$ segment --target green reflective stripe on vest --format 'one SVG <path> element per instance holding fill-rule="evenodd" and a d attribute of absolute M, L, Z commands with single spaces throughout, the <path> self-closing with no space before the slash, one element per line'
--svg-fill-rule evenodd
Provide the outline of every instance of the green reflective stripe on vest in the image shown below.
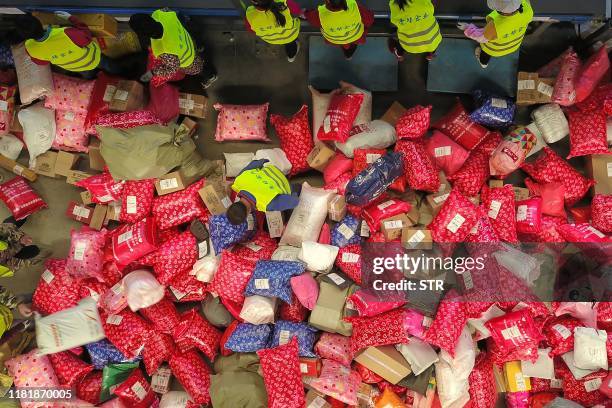
<path fill-rule="evenodd" d="M 265 212 L 270 202 L 279 194 L 291 194 L 291 188 L 286 178 L 279 169 L 272 165 L 268 165 L 258 169 L 246 170 L 236 177 L 232 185 L 232 189 L 237 192 L 244 191 L 248 192 L 255 198 L 257 210 Z"/>
<path fill-rule="evenodd" d="M 263 40 L 271 44 L 287 44 L 296 40 L 299 35 L 301 23 L 299 19 L 292 16 L 288 7 L 282 13 L 285 18 L 286 22 L 284 26 L 278 26 L 273 12 L 259 10 L 253 6 L 247 7 L 246 17 L 249 24 L 257 36 Z M 286 5 L 286 0 L 277 0 L 276 2 Z"/>
<path fill-rule="evenodd" d="M 358 5 L 355 0 L 347 0 L 348 9 L 339 11 L 331 11 L 324 5 L 318 6 L 318 11 L 321 24 L 321 32 L 325 39 L 331 43 L 340 45 L 353 43 L 358 40 L 363 36 L 364 30 Z"/>
<path fill-rule="evenodd" d="M 86 47 L 80 47 L 73 42 L 65 33 L 65 28 L 53 28 L 46 39 L 42 41 L 38 41 L 31 39 L 26 41 L 25 46 L 29 54 L 33 57 L 44 61 L 48 61 L 52 64 L 72 72 L 79 72 L 93 70 L 99 65 L 101 56 L 101 51 L 97 41 L 91 41 Z"/>
<path fill-rule="evenodd" d="M 162 54 L 170 54 L 179 57 L 180 67 L 185 68 L 191 66 L 195 57 L 195 47 L 191 36 L 184 27 L 174 11 L 167 11 L 157 10 L 152 13 L 152 18 L 163 26 L 163 36 L 159 39 L 151 39 L 151 49 L 155 58 Z"/>
<path fill-rule="evenodd" d="M 524 37 L 527 28 L 533 17 L 533 10 L 528 0 L 522 0 L 523 13 L 518 12 L 510 16 L 504 16 L 494 11 L 487 16 L 488 21 L 493 21 L 497 35 L 495 40 L 481 44 L 481 48 L 488 54 L 494 57 L 499 57 L 510 54 L 519 49 Z"/>
<path fill-rule="evenodd" d="M 397 26 L 397 30 L 398 39 L 403 49 L 411 53 L 418 53 L 431 52 L 435 51 L 442 40 L 442 37 L 438 23 L 434 15 L 434 8 L 430 0 L 413 0 L 405 6 L 403 10 L 397 6 L 394 0 L 390 0 L 389 5 L 391 13 L 391 23 Z"/>

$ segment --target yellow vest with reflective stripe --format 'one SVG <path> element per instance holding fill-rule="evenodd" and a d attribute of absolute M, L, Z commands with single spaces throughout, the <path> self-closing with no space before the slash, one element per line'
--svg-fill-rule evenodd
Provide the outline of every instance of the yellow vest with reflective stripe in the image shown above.
<path fill-rule="evenodd" d="M 156 10 L 152 14 L 152 18 L 163 26 L 163 36 L 159 39 L 151 39 L 151 48 L 154 56 L 157 57 L 162 54 L 167 54 L 176 55 L 179 59 L 180 63 L 180 67 L 185 68 L 191 66 L 194 60 L 196 51 L 194 45 L 191 35 L 187 31 L 178 18 L 175 12 L 169 11 Z"/>
<path fill-rule="evenodd" d="M 501 57 L 512 53 L 519 49 L 524 37 L 527 28 L 533 17 L 533 10 L 528 0 L 522 0 L 523 13 L 518 12 L 510 16 L 505 16 L 500 14 L 495 10 L 486 17 L 488 21 L 493 21 L 497 35 L 497 39 L 481 44 L 481 48 L 488 54 L 494 57 Z"/>
<path fill-rule="evenodd" d="M 7 307 L 4 305 L 0 305 L 0 336 L 2 336 L 7 330 L 11 328 L 13 321 L 13 314 L 11 310 Z"/>
<path fill-rule="evenodd" d="M 364 29 L 359 8 L 355 0 L 347 0 L 348 10 L 331 11 L 324 5 L 318 6 L 318 11 L 321 24 L 321 31 L 325 39 L 331 43 L 341 45 L 353 43 L 361 38 L 364 32 Z"/>
<path fill-rule="evenodd" d="M 435 51 L 442 40 L 442 37 L 438 23 L 434 15 L 434 7 L 431 0 L 413 0 L 405 6 L 403 10 L 398 7 L 394 0 L 390 0 L 389 4 L 391 17 L 391 21 L 398 29 L 398 39 L 403 49 L 410 53 L 423 53 Z"/>
<path fill-rule="evenodd" d="M 265 212 L 269 203 L 279 194 L 291 194 L 291 188 L 287 179 L 281 171 L 276 167 L 272 165 L 268 165 L 258 169 L 246 170 L 236 177 L 232 185 L 232 189 L 238 193 L 241 191 L 245 191 L 249 193 L 255 198 L 257 210 Z"/>
<path fill-rule="evenodd" d="M 68 71 L 75 72 L 79 72 L 92 70 L 98 67 L 101 56 L 101 51 L 97 41 L 92 41 L 85 47 L 80 47 L 73 42 L 65 33 L 66 28 L 52 28 L 47 38 L 42 41 L 30 39 L 25 42 L 25 47 L 30 56 L 40 60 L 47 61 Z"/>
<path fill-rule="evenodd" d="M 270 11 L 263 11 L 258 9 L 254 6 L 249 6 L 246 11 L 246 18 L 256 35 L 266 42 L 272 44 L 287 44 L 296 40 L 300 32 L 300 20 L 292 16 L 288 7 L 282 11 L 286 21 L 285 26 L 278 26 L 274 14 Z M 277 3 L 281 3 L 286 5 L 286 0 L 276 0 Z"/>

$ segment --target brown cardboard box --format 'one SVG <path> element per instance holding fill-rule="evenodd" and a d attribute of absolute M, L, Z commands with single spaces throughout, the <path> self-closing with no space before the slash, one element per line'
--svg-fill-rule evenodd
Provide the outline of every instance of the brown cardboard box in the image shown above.
<path fill-rule="evenodd" d="M 306 408 L 332 408 L 332 405 L 325 400 L 326 396 L 323 394 L 313 389 L 309 389 L 306 395 Z"/>
<path fill-rule="evenodd" d="M 232 203 L 223 186 L 217 183 L 207 181 L 203 187 L 198 192 L 205 205 L 211 213 L 211 214 L 216 215 L 224 214 Z"/>
<path fill-rule="evenodd" d="M 55 178 L 57 177 L 56 170 L 56 165 L 58 153 L 50 150 L 41 155 L 37 156 L 34 170 L 37 174 L 42 175 L 49 177 Z"/>
<path fill-rule="evenodd" d="M 206 97 L 202 95 L 193 94 L 187 93 L 179 93 L 179 111 L 181 114 L 195 117 L 199 118 L 204 119 L 206 115 L 207 101 L 208 101 Z"/>
<path fill-rule="evenodd" d="M 425 226 L 430 224 L 433 219 L 433 212 L 430 206 L 424 201 L 423 201 L 419 207 L 419 218 L 418 225 L 423 225 Z"/>
<path fill-rule="evenodd" d="M 55 173 L 61 176 L 68 177 L 74 166 L 78 160 L 79 156 L 73 153 L 69 153 L 64 151 L 59 151 L 57 155 L 56 163 L 55 168 Z"/>
<path fill-rule="evenodd" d="M 381 220 L 381 230 L 384 235 L 386 240 L 389 241 L 397 239 L 401 237 L 402 233 L 402 229 L 406 227 L 411 224 L 411 223 L 407 216 L 403 213 L 392 217 Z"/>
<path fill-rule="evenodd" d="M 76 185 L 77 182 L 85 179 L 91 176 L 92 176 L 92 174 L 81 171 L 75 170 L 70 170 L 67 174 L 66 182 L 69 184 Z"/>
<path fill-rule="evenodd" d="M 270 237 L 275 238 L 281 237 L 284 230 L 284 223 L 283 216 L 281 211 L 270 211 L 265 213 Z"/>
<path fill-rule="evenodd" d="M 87 224 L 89 224 L 93 215 L 93 209 L 77 203 L 73 201 L 70 201 L 66 213 L 67 216 L 77 221 Z"/>
<path fill-rule="evenodd" d="M 505 185 L 504 184 L 503 180 L 493 179 L 492 178 L 489 182 L 489 187 L 492 188 L 501 188 Z"/>
<path fill-rule="evenodd" d="M 345 217 L 347 212 L 346 201 L 344 195 L 337 195 L 331 199 L 328 204 L 328 215 L 331 220 L 337 222 L 341 221 Z"/>
<path fill-rule="evenodd" d="M 515 195 L 515 201 L 520 201 L 525 200 L 529 198 L 529 190 L 526 188 L 513 186 L 513 190 Z"/>
<path fill-rule="evenodd" d="M 555 79 L 547 78 L 539 78 L 538 73 L 526 72 L 519 72 L 517 80 L 517 96 L 516 101 L 517 105 L 526 105 L 550 103 L 555 81 Z"/>
<path fill-rule="evenodd" d="M 320 171 L 323 171 L 327 165 L 334 156 L 336 152 L 323 142 L 319 141 L 316 142 L 314 147 L 307 157 L 307 161 L 310 167 Z"/>
<path fill-rule="evenodd" d="M 381 346 L 377 347 L 369 347 L 356 355 L 358 356 L 353 359 L 391 383 L 396 384 L 411 373 L 411 367 L 400 352 L 396 350 L 394 346 Z"/>
<path fill-rule="evenodd" d="M 419 223 L 419 213 L 418 208 L 416 203 L 411 203 L 411 207 L 410 211 L 406 213 L 406 215 L 409 221 L 408 226 L 413 226 Z"/>
<path fill-rule="evenodd" d="M 185 189 L 186 185 L 184 181 L 183 177 L 180 171 L 174 171 L 157 179 L 155 182 L 156 191 L 159 196 L 168 194 Z"/>
<path fill-rule="evenodd" d="M 81 197 L 81 199 L 84 205 L 89 205 L 93 203 L 91 194 L 89 191 L 85 190 L 86 191 L 82 191 L 80 195 Z"/>
<path fill-rule="evenodd" d="M 117 83 L 115 92 L 109 106 L 109 110 L 117 112 L 121 112 L 138 110 L 144 107 L 145 103 L 144 91 L 144 87 L 139 81 L 121 80 Z"/>
<path fill-rule="evenodd" d="M 96 13 L 88 13 L 86 14 L 74 14 L 75 17 L 87 26 L 94 36 L 99 37 L 112 37 L 116 36 L 118 28 L 118 24 L 117 20 L 108 14 Z M 70 22 L 66 20 L 59 18 L 52 13 L 40 12 L 32 12 L 33 16 L 37 18 L 44 26 L 50 25 L 61 26 L 69 26 Z"/>
<path fill-rule="evenodd" d="M 612 155 L 599 154 L 597 155 L 592 155 L 587 157 L 587 171 L 589 175 L 596 183 L 593 189 L 594 193 L 599 194 L 612 194 Z"/>
<path fill-rule="evenodd" d="M 426 196 L 427 204 L 431 210 L 433 216 L 437 215 L 438 212 L 448 197 L 450 192 L 440 193 L 430 194 Z"/>
<path fill-rule="evenodd" d="M 394 126 L 396 125 L 400 117 L 405 113 L 407 109 L 402 106 L 399 102 L 395 101 L 380 119 Z"/>
<path fill-rule="evenodd" d="M 429 250 L 433 248 L 433 243 L 430 230 L 423 228 L 404 228 L 402 231 L 402 236 L 401 241 L 404 248 L 412 250 L 415 249 Z"/>
<path fill-rule="evenodd" d="M 18 114 L 21 109 L 21 105 L 15 105 L 15 109 L 13 118 L 12 119 L 10 127 L 9 132 L 13 134 L 19 133 L 23 133 L 23 129 L 21 124 L 19 120 L 18 119 Z"/>
<path fill-rule="evenodd" d="M 337 333 L 343 316 L 343 312 L 349 291 L 349 287 L 342 289 L 335 285 L 326 281 L 321 281 L 319 294 L 317 302 L 310 315 L 309 320 L 309 324 L 314 327 L 328 332 Z"/>
<path fill-rule="evenodd" d="M 184 132 L 185 132 L 187 137 L 193 137 L 197 129 L 198 125 L 198 123 L 189 117 L 185 117 L 181 122 L 178 129 L 177 128 L 177 133 Z"/>
<path fill-rule="evenodd" d="M 96 137 L 91 137 L 90 142 L 88 146 L 88 150 L 89 164 L 90 168 L 94 170 L 103 171 L 106 163 L 100 152 L 100 140 Z"/>
<path fill-rule="evenodd" d="M 5 156 L 0 153 L 0 167 L 12 172 L 17 175 L 21 176 L 30 181 L 34 182 L 37 178 L 37 174 L 32 170 Z"/>
<path fill-rule="evenodd" d="M 93 229 L 97 230 L 101 230 L 102 227 L 106 218 L 107 210 L 107 206 L 100 204 L 96 204 L 95 208 L 94 208 L 92 216 L 89 222 L 89 226 Z"/>
<path fill-rule="evenodd" d="M 109 221 L 120 221 L 121 205 L 117 203 L 112 203 L 107 206 L 107 211 L 106 215 L 105 224 L 108 224 Z"/>

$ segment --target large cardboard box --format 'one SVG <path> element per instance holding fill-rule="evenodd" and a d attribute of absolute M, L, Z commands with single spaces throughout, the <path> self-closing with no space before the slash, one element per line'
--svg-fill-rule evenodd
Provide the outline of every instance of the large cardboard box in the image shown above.
<path fill-rule="evenodd" d="M 188 93 L 179 93 L 179 112 L 184 115 L 191 116 L 199 118 L 204 119 L 206 115 L 207 102 L 207 98 L 203 95 L 192 94 Z"/>
<path fill-rule="evenodd" d="M 589 175 L 596 183 L 593 188 L 594 194 L 605 194 L 607 195 L 612 194 L 612 155 L 599 154 L 597 155 L 592 155 L 587 157 L 587 171 Z"/>
<path fill-rule="evenodd" d="M 68 177 L 73 168 L 77 162 L 79 158 L 79 156 L 73 153 L 69 153 L 64 151 L 58 151 L 55 168 L 55 173 L 61 176 Z"/>
<path fill-rule="evenodd" d="M 112 111 L 119 112 L 134 111 L 143 108 L 145 104 L 144 87 L 139 81 L 121 80 L 117 84 L 115 92 L 110 103 L 109 108 Z"/>
<path fill-rule="evenodd" d="M 86 14 L 74 14 L 75 17 L 87 26 L 94 36 L 99 37 L 112 37 L 116 36 L 118 28 L 118 24 L 117 20 L 108 14 L 96 13 L 88 13 Z M 38 12 L 31 13 L 45 26 L 49 25 L 62 26 L 69 26 L 71 22 L 57 17 L 54 13 Z"/>
<path fill-rule="evenodd" d="M 407 109 L 398 102 L 396 100 L 385 113 L 380 119 L 394 126 L 396 125 L 400 117 L 405 113 Z"/>
<path fill-rule="evenodd" d="M 402 239 L 401 237 L 402 246 L 407 249 L 412 250 L 416 249 L 429 250 L 433 248 L 433 243 L 430 230 L 423 228 L 404 228 L 402 231 Z"/>
<path fill-rule="evenodd" d="M 100 152 L 100 140 L 96 137 L 91 137 L 89 142 L 88 149 L 89 164 L 90 168 L 94 170 L 103 171 L 106 163 Z"/>
<path fill-rule="evenodd" d="M 53 178 L 55 178 L 58 176 L 56 172 L 56 165 L 58 153 L 50 150 L 41 155 L 37 156 L 34 170 L 37 174 L 42 175 Z"/>
<path fill-rule="evenodd" d="M 180 171 L 175 171 L 156 179 L 155 184 L 156 190 L 158 195 L 164 195 L 168 194 L 185 189 L 186 184 Z"/>
<path fill-rule="evenodd" d="M 320 141 L 317 141 L 312 151 L 307 155 L 307 161 L 310 167 L 320 171 L 323 171 L 328 164 L 335 155 L 335 151 L 326 144 Z"/>
<path fill-rule="evenodd" d="M 357 356 L 353 359 L 391 383 L 396 384 L 406 377 L 412 372 L 409 364 L 402 355 L 394 346 L 380 346 L 378 347 L 369 347 L 357 354 Z"/>

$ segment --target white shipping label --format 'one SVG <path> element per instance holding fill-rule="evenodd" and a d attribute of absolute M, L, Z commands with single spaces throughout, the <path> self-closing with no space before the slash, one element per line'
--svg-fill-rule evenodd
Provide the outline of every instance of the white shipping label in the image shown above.
<path fill-rule="evenodd" d="M 119 315 L 109 315 L 107 318 L 106 322 L 107 324 L 116 325 L 120 325 L 122 321 L 123 317 Z"/>
<path fill-rule="evenodd" d="M 506 109 L 508 108 L 507 102 L 505 99 L 497 98 L 492 98 L 491 101 L 491 106 L 495 108 Z"/>
<path fill-rule="evenodd" d="M 453 218 L 448 224 L 446 228 L 453 233 L 456 233 L 461 226 L 462 226 L 465 221 L 465 218 L 459 214 L 456 214 Z"/>
<path fill-rule="evenodd" d="M 129 96 L 129 92 L 125 90 L 116 90 L 116 91 L 113 98 L 114 99 L 116 100 L 127 101 Z"/>
<path fill-rule="evenodd" d="M 384 226 L 386 230 L 393 229 L 403 228 L 403 224 L 402 220 L 393 220 L 391 221 L 386 221 L 384 222 Z"/>
<path fill-rule="evenodd" d="M 420 231 L 416 231 L 407 241 L 408 243 L 415 244 L 422 242 L 425 237 L 426 236 L 424 232 L 419 230 Z"/>
<path fill-rule="evenodd" d="M 527 205 L 522 205 L 518 206 L 516 214 L 516 220 L 519 221 L 525 221 L 527 218 Z"/>
<path fill-rule="evenodd" d="M 187 296 L 187 293 L 180 290 L 172 286 L 169 286 L 169 288 L 177 300 L 179 300 L 179 301 L 186 296 Z"/>
<path fill-rule="evenodd" d="M 496 200 L 492 200 L 490 206 L 488 214 L 489 218 L 496 219 L 498 215 L 501 208 L 502 203 L 501 202 Z"/>
<path fill-rule="evenodd" d="M 320 396 L 317 396 L 311 401 L 307 408 L 322 408 L 326 406 L 327 404 L 326 400 Z"/>
<path fill-rule="evenodd" d="M 595 378 L 595 379 L 587 381 L 584 384 L 585 390 L 588 392 L 592 392 L 598 390 L 601 386 L 602 382 L 602 378 Z"/>
<path fill-rule="evenodd" d="M 266 278 L 261 278 L 259 279 L 255 279 L 254 283 L 256 289 L 269 289 L 269 280 Z"/>
<path fill-rule="evenodd" d="M 18 175 L 22 175 L 24 169 L 25 168 L 20 165 L 16 164 L 13 168 L 13 173 L 17 174 Z"/>
<path fill-rule="evenodd" d="M 102 203 L 107 203 L 113 201 L 113 197 L 110 195 L 109 194 L 99 197 L 99 201 Z"/>
<path fill-rule="evenodd" d="M 537 89 L 540 93 L 545 95 L 549 97 L 551 97 L 554 89 L 553 87 L 543 82 L 540 82 L 538 85 Z"/>
<path fill-rule="evenodd" d="M 612 162 L 608 162 L 607 165 L 607 175 L 608 177 L 612 177 Z"/>
<path fill-rule="evenodd" d="M 370 230 L 368 224 L 364 221 L 362 221 L 360 231 L 360 236 L 365 237 L 369 237 L 370 235 Z"/>
<path fill-rule="evenodd" d="M 462 276 L 466 290 L 471 290 L 474 286 L 472 277 L 470 272 L 469 271 L 465 271 L 462 275 Z"/>
<path fill-rule="evenodd" d="M 93 289 L 89 288 L 90 297 L 91 297 L 97 302 L 99 301 L 100 295 L 96 292 Z"/>
<path fill-rule="evenodd" d="M 524 377 L 522 373 L 521 372 L 517 372 L 516 374 L 515 372 L 515 380 L 517 388 L 517 391 L 527 391 L 526 382 Z"/>
<path fill-rule="evenodd" d="M 308 373 L 308 365 L 304 363 L 300 363 L 300 369 L 301 373 Z"/>
<path fill-rule="evenodd" d="M 0 100 L 0 111 L 8 112 L 8 102 L 4 100 Z"/>
<path fill-rule="evenodd" d="M 247 229 L 249 230 L 253 230 L 255 226 L 255 220 L 253 215 L 252 213 L 247 215 Z"/>
<path fill-rule="evenodd" d="M 345 239 L 349 240 L 350 239 L 354 236 L 354 232 L 346 225 L 347 224 L 341 223 L 337 230 L 338 230 L 339 233 L 343 235 Z"/>
<path fill-rule="evenodd" d="M 284 228 L 283 220 L 282 215 L 280 211 L 273 211 L 271 212 L 266 212 L 266 219 L 271 239 L 272 238 L 276 238 L 281 236 Z"/>
<path fill-rule="evenodd" d="M 451 154 L 451 146 L 442 146 L 434 149 L 434 153 L 435 157 L 439 157 L 450 156 Z"/>
<path fill-rule="evenodd" d="M 53 273 L 47 269 L 42 273 L 41 278 L 48 284 L 49 284 L 53 281 L 54 277 Z"/>
<path fill-rule="evenodd" d="M 556 379 L 556 378 L 550 380 L 550 384 L 551 388 L 560 389 L 562 389 L 563 385 L 563 380 L 561 379 Z"/>
<path fill-rule="evenodd" d="M 534 80 L 519 80 L 518 83 L 518 90 L 532 90 L 536 88 Z"/>
<path fill-rule="evenodd" d="M 450 193 L 446 193 L 446 194 L 441 195 L 433 198 L 433 201 L 437 204 L 438 204 L 446 200 L 448 197 Z"/>
<path fill-rule="evenodd" d="M 570 337 L 572 333 L 566 326 L 559 324 L 557 324 L 553 326 L 553 329 L 560 335 L 561 335 L 564 340 Z"/>
<path fill-rule="evenodd" d="M 77 242 L 74 249 L 74 259 L 80 261 L 84 260 L 84 255 L 87 247 L 87 243 L 85 242 Z"/>
<path fill-rule="evenodd" d="M 323 129 L 325 133 L 327 133 L 331 132 L 331 118 L 329 114 L 327 114 L 324 119 L 323 122 Z"/>
<path fill-rule="evenodd" d="M 112 85 L 107 85 L 104 92 L 103 101 L 106 102 L 111 102 L 116 91 L 116 86 Z"/>
<path fill-rule="evenodd" d="M 228 196 L 224 196 L 221 200 L 222 205 L 226 208 L 228 208 L 230 207 L 232 203 L 229 197 Z"/>
<path fill-rule="evenodd" d="M 75 116 L 74 112 L 69 111 L 64 114 L 64 119 L 68 121 L 74 121 L 75 117 Z"/>
<path fill-rule="evenodd" d="M 379 158 L 382 156 L 379 154 L 373 153 L 369 153 L 367 154 L 366 155 L 366 161 L 369 165 L 370 164 L 374 162 Z"/>
<path fill-rule="evenodd" d="M 279 334 L 279 345 L 282 345 L 288 343 L 291 337 L 291 332 L 287 330 L 281 330 Z"/>
<path fill-rule="evenodd" d="M 346 281 L 342 277 L 335 273 L 331 273 L 327 275 L 329 279 L 331 279 L 336 285 L 340 285 L 344 283 Z"/>
<path fill-rule="evenodd" d="M 129 214 L 136 214 L 137 210 L 137 197 L 133 195 L 128 195 L 126 198 L 126 213 Z"/>
<path fill-rule="evenodd" d="M 195 106 L 195 101 L 192 99 L 183 98 L 179 98 L 179 108 L 182 110 L 193 110 Z"/>
<path fill-rule="evenodd" d="M 605 234 L 604 234 L 600 231 L 591 226 L 587 227 L 587 228 L 590 232 L 594 234 L 600 238 L 604 238 L 605 236 Z"/>
<path fill-rule="evenodd" d="M 342 259 L 341 257 L 342 262 L 347 263 L 355 263 L 359 262 L 360 256 L 359 254 L 346 252 L 342 254 Z"/>
<path fill-rule="evenodd" d="M 263 247 L 252 242 L 247 242 L 249 243 L 243 243 L 242 245 L 250 249 L 255 252 L 259 252 Z"/>
<path fill-rule="evenodd" d="M 203 241 L 199 243 L 198 244 L 198 258 L 200 259 L 204 257 L 208 254 L 208 243 L 207 241 Z"/>
<path fill-rule="evenodd" d="M 428 316 L 425 316 L 423 317 L 422 326 L 427 327 L 431 327 L 432 323 L 433 323 L 433 319 L 432 318 Z"/>
<path fill-rule="evenodd" d="M 380 210 L 383 210 L 390 206 L 394 204 L 394 201 L 390 200 L 391 201 L 387 201 L 378 205 L 377 204 L 377 208 Z"/>
<path fill-rule="evenodd" d="M 118 283 L 114 285 L 111 289 L 112 292 L 117 295 L 121 294 L 123 291 L 123 287 L 122 282 L 118 282 Z"/>
<path fill-rule="evenodd" d="M 137 397 L 139 401 L 141 401 L 147 396 L 147 392 L 143 386 L 140 382 L 141 381 L 137 381 L 136 383 L 132 385 L 131 389 Z"/>
<path fill-rule="evenodd" d="M 133 237 L 133 231 L 131 230 L 129 230 L 123 233 L 118 236 L 118 243 L 120 244 L 129 240 Z"/>
<path fill-rule="evenodd" d="M 517 326 L 512 326 L 508 328 L 501 331 L 502 337 L 506 340 L 511 340 L 517 338 L 521 338 L 522 336 L 520 331 Z"/>
<path fill-rule="evenodd" d="M 75 206 L 73 209 L 72 213 L 77 217 L 82 218 L 88 218 L 90 214 L 90 209 L 83 207 L 79 206 Z"/>
<path fill-rule="evenodd" d="M 178 181 L 175 177 L 171 179 L 166 179 L 160 180 L 160 189 L 162 190 L 166 190 L 176 188 L 178 188 Z"/>

